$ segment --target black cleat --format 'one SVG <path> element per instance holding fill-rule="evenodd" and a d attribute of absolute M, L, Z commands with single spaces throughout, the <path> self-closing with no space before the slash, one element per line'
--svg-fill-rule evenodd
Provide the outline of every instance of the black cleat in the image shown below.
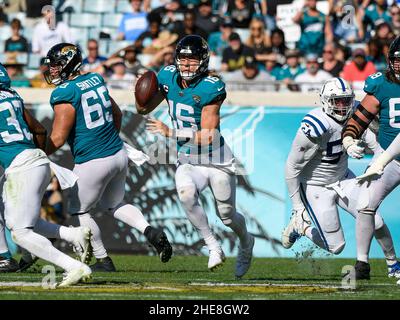
<path fill-rule="evenodd" d="M 354 268 L 355 268 L 355 272 L 356 280 L 370 280 L 370 264 L 362 261 L 357 261 Z"/>
<path fill-rule="evenodd" d="M 144 233 L 147 239 L 153 246 L 156 249 L 161 261 L 165 263 L 169 261 L 172 255 L 172 248 L 165 233 L 161 229 L 157 229 L 150 226 L 148 227 L 147 227 Z"/>
<path fill-rule="evenodd" d="M 90 266 L 92 272 L 116 272 L 116 269 L 111 258 L 107 256 L 108 257 L 97 259 L 96 263 Z"/>
<path fill-rule="evenodd" d="M 19 267 L 18 262 L 14 259 L 13 258 L 7 259 L 3 257 L 0 257 L 0 273 L 15 272 L 19 269 Z"/>
<path fill-rule="evenodd" d="M 34 257 L 28 261 L 23 258 L 20 259 L 19 264 L 19 268 L 17 272 L 23 272 L 30 268 L 31 266 L 35 264 L 35 262 L 39 259 L 36 257 Z"/>

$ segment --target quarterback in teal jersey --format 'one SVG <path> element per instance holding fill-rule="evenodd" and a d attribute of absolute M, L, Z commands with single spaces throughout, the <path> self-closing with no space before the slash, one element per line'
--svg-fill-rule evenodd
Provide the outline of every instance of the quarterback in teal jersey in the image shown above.
<path fill-rule="evenodd" d="M 10 81 L 5 70 L 1 65 L 0 70 L 0 164 L 5 170 L 5 177 L 3 195 L 5 223 L 10 230 L 15 243 L 32 254 L 63 268 L 66 272 L 62 282 L 58 286 L 68 286 L 90 277 L 91 271 L 87 265 L 66 255 L 52 246 L 51 242 L 39 233 L 54 232 L 67 232 L 73 242 L 76 228 L 67 228 L 44 222 L 39 219 L 42 198 L 50 180 L 50 163 L 44 151 L 46 136 L 46 129 L 25 109 L 23 101 L 17 93 L 10 86 Z M 88 230 L 86 240 L 76 244 L 86 248 L 89 244 L 90 230 Z"/>
<path fill-rule="evenodd" d="M 254 244 L 254 238 L 247 230 L 246 223 L 244 217 L 236 211 L 235 202 L 236 180 L 234 169 L 234 158 L 229 148 L 220 134 L 220 108 L 226 96 L 225 85 L 218 77 L 210 75 L 208 71 L 209 53 L 208 45 L 204 39 L 196 35 L 189 35 L 181 39 L 176 48 L 175 57 L 175 64 L 164 67 L 158 74 L 159 90 L 157 94 L 149 103 L 150 110 L 165 98 L 169 105 L 169 113 L 173 126 L 173 130 L 159 120 L 149 120 L 148 128 L 151 132 L 160 134 L 166 137 L 177 139 L 178 165 L 175 178 L 178 195 L 181 203 L 189 219 L 204 240 L 209 250 L 209 256 L 208 269 L 213 270 L 222 265 L 225 259 L 222 249 L 211 230 L 205 213 L 199 202 L 199 195 L 208 185 L 211 189 L 217 204 L 217 212 L 223 223 L 234 231 L 240 240 L 235 275 L 240 278 L 247 272 L 250 266 Z M 141 107 L 137 106 L 139 112 L 144 113 Z"/>
<path fill-rule="evenodd" d="M 163 262 L 167 262 L 172 254 L 172 249 L 164 232 L 150 226 L 139 209 L 129 204 L 124 204 L 125 184 L 128 167 L 128 157 L 119 134 L 122 114 L 118 106 L 109 94 L 101 75 L 95 73 L 81 74 L 79 70 L 82 63 L 82 56 L 79 48 L 73 44 L 61 43 L 51 47 L 46 57 L 46 62 L 48 69 L 44 73 L 47 82 L 57 86 L 51 95 L 50 102 L 54 112 L 54 119 L 52 132 L 47 142 L 46 152 L 49 156 L 68 141 L 75 163 L 74 172 L 79 178 L 76 185 L 72 188 L 69 209 L 70 213 L 78 216 L 80 224 L 91 229 L 93 236 L 92 241 L 93 253 L 97 260 L 91 269 L 95 271 L 115 271 L 115 268 L 104 247 L 99 229 L 96 223 L 92 218 L 90 212 L 97 204 L 115 218 L 140 231 L 157 250 Z"/>
<path fill-rule="evenodd" d="M 376 153 L 371 163 L 371 169 L 376 167 L 376 160 L 392 142 L 400 132 L 400 38 L 398 37 L 391 43 L 388 54 L 388 67 L 385 73 L 378 72 L 368 77 L 364 86 L 365 96 L 344 129 L 343 134 L 343 145 L 350 157 L 359 158 L 363 156 L 363 146 L 358 142 L 361 136 L 373 119 L 379 114 L 379 128 L 378 141 L 382 149 Z M 374 231 L 374 217 L 380 204 L 391 191 L 400 184 L 400 158 L 398 157 L 386 166 L 382 175 L 364 184 L 359 196 L 358 211 L 356 227 L 357 249 L 356 275 L 357 279 L 369 279 L 370 267 L 368 262 L 369 250 Z M 367 179 L 372 170 L 367 171 Z"/>

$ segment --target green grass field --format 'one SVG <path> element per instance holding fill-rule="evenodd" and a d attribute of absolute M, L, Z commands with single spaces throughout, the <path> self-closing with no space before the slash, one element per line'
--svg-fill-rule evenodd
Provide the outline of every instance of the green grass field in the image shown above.
<path fill-rule="evenodd" d="M 41 267 L 45 264 L 40 262 L 25 273 L 0 274 L 0 300 L 9 299 L 108 299 L 246 299 L 347 299 L 400 299 L 400 287 L 395 280 L 387 278 L 384 260 L 371 260 L 372 274 L 371 281 L 359 281 L 355 290 L 343 289 L 341 285 L 341 270 L 344 265 L 352 265 L 355 261 L 348 259 L 307 259 L 255 258 L 248 274 L 241 280 L 236 280 L 233 275 L 235 262 L 234 258 L 228 258 L 224 266 L 214 273 L 207 271 L 207 257 L 186 257 L 180 256 L 174 257 L 168 264 L 162 264 L 157 257 L 112 255 L 116 267 L 119 271 L 115 273 L 95 273 L 91 282 L 64 289 L 42 289 L 41 284 L 42 278 L 46 275 L 41 273 Z M 56 278 L 60 280 L 62 275 L 59 271 Z"/>

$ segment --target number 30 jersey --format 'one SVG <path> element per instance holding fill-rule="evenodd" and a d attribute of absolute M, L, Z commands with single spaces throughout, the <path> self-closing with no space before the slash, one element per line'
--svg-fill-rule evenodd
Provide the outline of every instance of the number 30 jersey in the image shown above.
<path fill-rule="evenodd" d="M 180 76 L 176 66 L 170 65 L 163 68 L 157 75 L 160 89 L 167 101 L 169 106 L 169 114 L 173 125 L 175 129 L 179 129 L 190 128 L 195 131 L 201 130 L 201 116 L 203 107 L 218 102 L 223 101 L 226 97 L 225 84 L 220 78 L 209 76 L 200 77 L 195 80 L 186 88 L 180 87 Z M 215 164 L 226 163 L 232 160 L 232 155 L 229 148 L 225 143 L 221 134 L 218 139 L 214 139 L 215 141 L 210 145 L 203 147 L 195 144 L 188 139 L 178 139 L 177 146 L 179 157 L 179 161 L 181 164 L 184 158 L 183 154 L 193 164 L 200 160 L 202 164 Z M 204 161 L 205 157 L 210 160 Z M 220 129 L 218 125 L 218 133 Z"/>
<path fill-rule="evenodd" d="M 337 122 L 329 116 L 320 108 L 316 108 L 309 112 L 302 120 L 300 130 L 312 141 L 318 145 L 318 149 L 312 159 L 306 165 L 301 173 L 301 180 L 307 184 L 324 186 L 338 181 L 344 177 L 348 169 L 348 156 L 344 149 L 343 150 L 341 135 L 343 129 L 343 125 Z M 370 130 L 366 130 L 362 138 L 365 144 L 370 150 L 375 151 L 378 147 L 375 135 Z"/>
<path fill-rule="evenodd" d="M 379 117 L 379 126 L 378 141 L 382 148 L 386 149 L 400 132 L 400 85 L 389 81 L 383 73 L 379 72 L 369 76 L 365 82 L 364 89 L 366 93 L 374 96 L 380 102 Z M 400 161 L 400 156 L 395 159 Z"/>
<path fill-rule="evenodd" d="M 68 137 L 68 141 L 73 155 L 75 163 L 82 163 L 91 160 L 110 156 L 118 152 L 122 148 L 123 144 L 113 122 L 112 108 L 108 90 L 105 85 L 104 80 L 99 74 L 93 73 L 89 73 L 84 75 L 80 75 L 74 79 L 65 82 L 57 87 L 51 94 L 50 103 L 53 108 L 58 104 L 68 103 L 72 105 L 76 112 L 75 123 Z"/>
<path fill-rule="evenodd" d="M 23 101 L 15 91 L 1 90 L 0 93 L 0 165 L 5 169 L 7 169 L 16 156 L 25 150 L 30 149 L 35 149 L 36 147 L 32 140 L 32 136 L 23 117 L 23 107 L 24 109 Z"/>

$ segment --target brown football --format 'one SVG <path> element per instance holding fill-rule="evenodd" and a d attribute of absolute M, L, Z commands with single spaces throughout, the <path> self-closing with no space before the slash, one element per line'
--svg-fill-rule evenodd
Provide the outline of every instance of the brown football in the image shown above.
<path fill-rule="evenodd" d="M 146 105 L 151 99 L 158 91 L 158 82 L 156 74 L 152 71 L 146 71 L 137 81 L 135 87 L 135 98 L 137 103 L 140 107 L 144 108 Z"/>

